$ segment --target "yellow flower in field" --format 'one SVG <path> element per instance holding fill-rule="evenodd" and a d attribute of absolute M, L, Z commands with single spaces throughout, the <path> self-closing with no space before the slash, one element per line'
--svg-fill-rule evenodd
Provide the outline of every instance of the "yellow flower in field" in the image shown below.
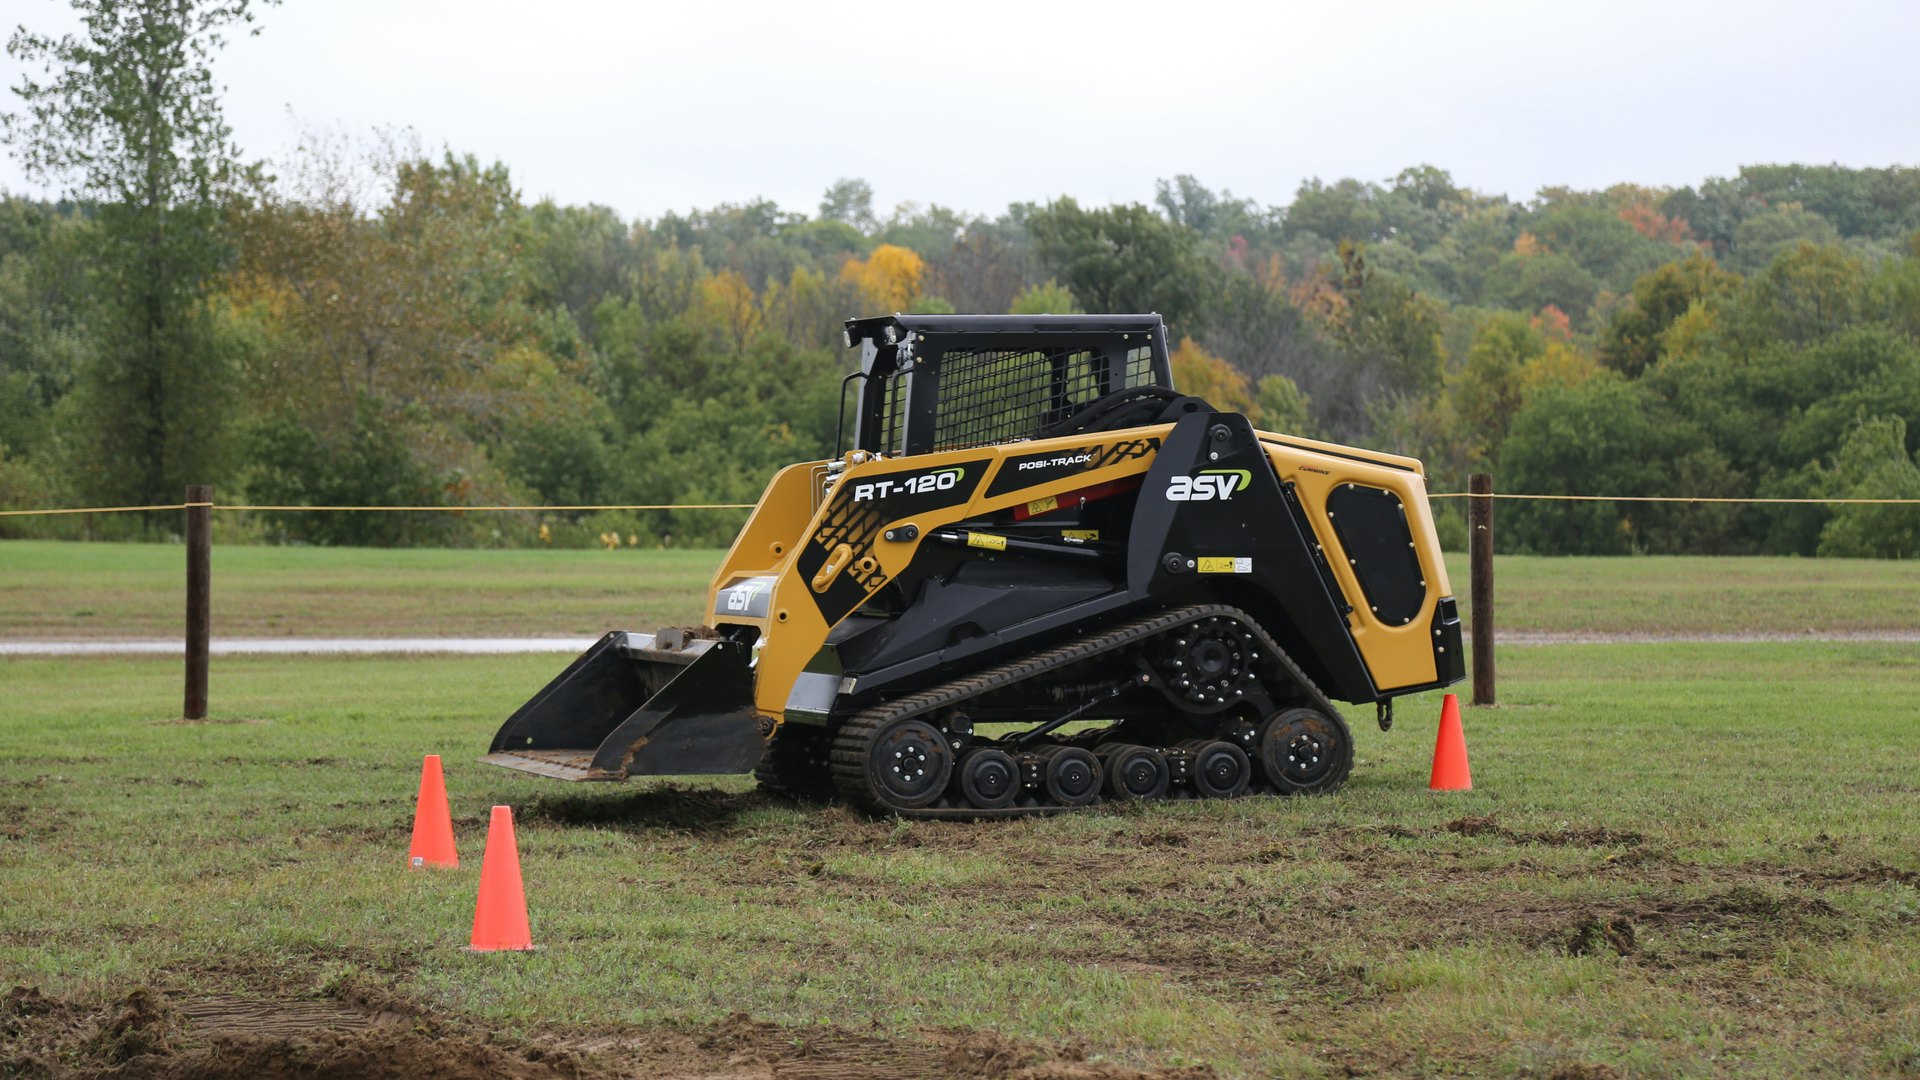
<path fill-rule="evenodd" d="M 629 534 L 627 538 L 627 546 L 632 547 L 637 546 L 637 541 L 638 539 L 636 534 Z"/>
<path fill-rule="evenodd" d="M 543 522 L 539 528 L 538 535 L 541 543 L 551 544 L 551 533 L 548 524 Z"/>

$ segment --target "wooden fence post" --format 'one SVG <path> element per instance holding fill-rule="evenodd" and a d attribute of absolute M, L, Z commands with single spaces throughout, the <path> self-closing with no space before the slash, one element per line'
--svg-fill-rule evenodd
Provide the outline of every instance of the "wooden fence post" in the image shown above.
<path fill-rule="evenodd" d="M 186 538 L 187 558 L 184 719 L 205 719 L 208 709 L 208 675 L 210 636 L 210 505 L 212 501 L 212 487 L 207 485 L 189 485 L 186 489 Z"/>
<path fill-rule="evenodd" d="M 1469 530 L 1472 673 L 1472 705 L 1491 705 L 1495 704 L 1493 526 L 1493 488 L 1491 474 L 1479 473 L 1470 475 L 1468 504 Z"/>

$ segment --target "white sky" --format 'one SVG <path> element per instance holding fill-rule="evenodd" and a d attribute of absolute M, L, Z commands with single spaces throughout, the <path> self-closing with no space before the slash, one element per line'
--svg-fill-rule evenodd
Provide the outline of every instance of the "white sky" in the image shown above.
<path fill-rule="evenodd" d="M 1544 0 L 1540 3 L 1344 2 L 1281 3 L 813 2 L 398 0 L 289 0 L 261 13 L 263 35 L 232 42 L 217 67 L 237 140 L 251 156 L 284 155 L 305 129 L 413 128 L 424 143 L 506 162 L 526 198 L 609 205 L 628 218 L 765 196 L 811 214 L 824 188 L 841 175 L 868 178 L 881 211 L 907 199 L 993 214 L 1013 200 L 1151 201 L 1155 179 L 1184 173 L 1267 204 L 1286 203 L 1304 177 L 1386 179 L 1408 164 L 1436 163 L 1473 188 L 1527 198 L 1544 185 L 1687 184 L 1755 162 L 1920 163 L 1913 108 L 1920 99 L 1920 2 L 1829 0 L 1820 3 Z M 63 0 L 0 0 L 0 26 L 58 30 L 74 24 Z M 10 157 L 0 164 L 0 189 L 40 194 Z M 17 83 L 16 62 L 4 58 L 6 86 Z"/>

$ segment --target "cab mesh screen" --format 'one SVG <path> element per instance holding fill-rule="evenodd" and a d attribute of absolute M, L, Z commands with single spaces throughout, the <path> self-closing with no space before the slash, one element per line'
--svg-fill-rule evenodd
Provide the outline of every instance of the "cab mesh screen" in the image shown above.
<path fill-rule="evenodd" d="M 1110 392 L 1155 383 L 1149 348 L 1130 349 L 1117 367 L 1105 353 L 1090 351 L 1048 351 L 954 350 L 940 355 L 937 367 L 938 388 L 932 421 L 933 431 L 928 451 L 960 449 L 1034 437 Z M 909 379 L 930 377 L 927 366 L 890 378 L 882 412 L 883 443 L 897 452 L 905 451 L 907 417 L 905 406 Z"/>
<path fill-rule="evenodd" d="M 903 371 L 895 374 L 885 380 L 881 395 L 881 411 L 880 415 L 881 439 L 878 449 L 888 453 L 899 454 L 905 451 L 903 444 L 910 384 L 914 373 Z"/>

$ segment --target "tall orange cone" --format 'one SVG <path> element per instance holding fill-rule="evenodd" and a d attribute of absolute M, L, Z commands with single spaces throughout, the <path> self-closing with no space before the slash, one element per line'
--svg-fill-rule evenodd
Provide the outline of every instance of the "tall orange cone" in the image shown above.
<path fill-rule="evenodd" d="M 458 867 L 458 859 L 451 823 L 449 805 L 442 772 L 441 758 L 437 755 L 427 755 L 423 762 L 409 856 L 409 866 Z"/>
<path fill-rule="evenodd" d="M 483 860 L 480 885 L 470 946 L 473 951 L 526 950 L 533 949 L 510 807 L 493 806 Z"/>
<path fill-rule="evenodd" d="M 1467 753 L 1456 694 L 1445 694 L 1437 738 L 1430 782 L 1430 791 L 1471 791 L 1472 785 Z"/>

